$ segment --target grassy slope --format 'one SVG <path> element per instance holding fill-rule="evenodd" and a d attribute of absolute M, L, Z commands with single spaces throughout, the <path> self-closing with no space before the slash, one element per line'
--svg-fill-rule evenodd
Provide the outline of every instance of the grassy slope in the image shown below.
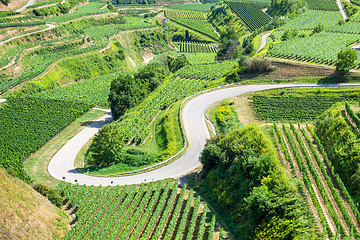
<path fill-rule="evenodd" d="M 0 239 L 49 239 L 60 238 L 65 235 L 69 228 L 68 223 L 68 216 L 64 212 L 53 205 L 44 197 L 33 190 L 31 187 L 20 180 L 8 175 L 1 167 L 0 172 L 0 217 Z"/>

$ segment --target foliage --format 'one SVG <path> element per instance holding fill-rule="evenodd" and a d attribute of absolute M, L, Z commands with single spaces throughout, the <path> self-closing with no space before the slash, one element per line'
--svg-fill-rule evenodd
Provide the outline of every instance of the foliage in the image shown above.
<path fill-rule="evenodd" d="M 326 110 L 330 108 L 334 104 L 344 100 L 344 98 L 340 97 L 317 96 L 311 97 L 277 96 L 272 97 L 255 95 L 254 98 L 254 104 L 257 111 L 260 115 L 262 120 L 280 121 L 284 120 L 305 121 L 314 120 Z"/>
<path fill-rule="evenodd" d="M 183 78 L 193 78 L 210 80 L 214 80 L 219 78 L 223 76 L 224 74 L 225 73 L 233 68 L 235 64 L 234 61 L 225 61 L 221 62 L 217 62 L 213 63 L 205 64 L 192 65 L 181 69 L 174 74 L 175 76 L 179 76 Z"/>
<path fill-rule="evenodd" d="M 195 3 L 197 4 L 182 4 L 170 5 L 166 6 L 167 8 L 181 10 L 199 11 L 200 12 L 210 12 L 212 7 L 216 4 L 212 3 L 206 4 L 201 4 Z"/>
<path fill-rule="evenodd" d="M 323 32 L 310 37 L 299 38 L 301 37 L 296 37 L 287 41 L 274 44 L 268 53 L 268 55 L 273 57 L 290 58 L 295 58 L 302 61 L 311 61 L 331 65 L 335 63 L 337 59 L 337 55 L 341 50 L 358 41 L 360 36 L 352 34 L 335 33 L 327 32 Z M 360 63 L 358 60 L 356 64 Z"/>
<path fill-rule="evenodd" d="M 155 90 L 161 83 L 167 74 L 168 73 L 168 69 L 162 65 L 155 63 L 151 63 L 142 68 L 136 74 L 119 75 L 111 84 L 110 92 L 109 97 L 110 107 L 112 111 L 113 117 L 116 120 L 124 114 L 126 110 L 135 106 L 151 92 Z"/>
<path fill-rule="evenodd" d="M 281 37 L 281 41 L 286 41 L 295 37 L 299 34 L 298 30 L 296 29 L 288 29 L 284 31 Z"/>
<path fill-rule="evenodd" d="M 204 44 L 205 43 L 187 42 L 177 42 L 177 44 L 179 47 L 179 51 L 183 53 L 215 53 L 217 52 L 217 48 L 216 45 Z"/>
<path fill-rule="evenodd" d="M 61 3 L 54 5 L 36 9 L 33 9 L 33 13 L 37 16 L 48 16 L 58 14 L 65 14 L 69 12 L 73 7 L 80 3 L 85 2 L 85 0 L 65 0 L 65 3 Z"/>
<path fill-rule="evenodd" d="M 349 2 L 345 1 L 342 1 L 342 2 L 344 9 L 345 12 L 348 18 L 352 17 L 354 15 L 359 12 L 359 8 L 355 6 Z"/>
<path fill-rule="evenodd" d="M 224 34 L 222 33 L 227 31 L 227 29 L 232 28 L 236 39 L 237 40 L 238 38 L 246 33 L 247 29 L 243 22 L 232 12 L 228 5 L 219 2 L 219 3 L 214 6 L 208 17 L 210 23 L 215 26 L 216 30 L 221 33 L 222 36 Z"/>
<path fill-rule="evenodd" d="M 183 10 L 178 10 L 166 8 L 165 11 L 165 16 L 170 19 L 174 20 L 175 19 L 184 19 L 201 20 L 205 20 L 205 16 L 204 13 L 195 11 Z"/>
<path fill-rule="evenodd" d="M 174 42 L 185 41 L 196 42 L 209 43 L 213 43 L 215 39 L 213 39 L 195 31 L 187 28 L 181 25 L 177 24 L 173 22 L 165 21 L 165 17 L 164 20 L 168 25 L 168 29 L 171 34 L 173 43 Z"/>
<path fill-rule="evenodd" d="M 86 154 L 86 158 L 89 163 L 95 164 L 99 166 L 108 166 L 117 163 L 121 162 L 123 160 L 120 155 L 121 151 L 124 145 L 124 140 L 122 134 L 117 129 L 113 128 L 108 125 L 101 128 L 97 134 L 96 134 L 92 143 L 88 149 Z"/>
<path fill-rule="evenodd" d="M 324 11 L 312 10 L 308 10 L 306 11 L 295 18 L 289 21 L 285 24 L 281 26 L 278 30 L 282 31 L 283 30 L 293 29 L 302 30 L 311 30 L 315 28 L 320 22 L 324 24 L 325 25 L 325 29 L 329 29 L 331 27 L 336 25 L 342 17 L 341 13 L 339 11 L 335 12 Z"/>
<path fill-rule="evenodd" d="M 297 188 L 289 177 L 285 174 L 284 170 L 276 156 L 276 152 L 270 142 L 259 128 L 253 125 L 249 125 L 238 130 L 235 130 L 224 136 L 219 136 L 208 141 L 200 157 L 203 167 L 202 181 L 200 187 L 203 192 L 223 208 L 231 217 L 231 226 L 235 233 L 237 238 L 253 238 L 255 232 L 259 233 L 268 231 L 266 227 L 274 217 L 289 221 L 293 220 L 294 228 L 286 228 L 289 232 L 277 232 L 283 237 L 279 239 L 297 238 L 302 239 L 309 239 L 315 236 L 313 232 L 315 227 L 311 215 L 302 199 L 297 191 Z"/>
<path fill-rule="evenodd" d="M 132 39 L 132 47 L 133 47 L 135 51 L 142 51 L 147 48 L 151 49 L 154 53 L 156 55 L 163 52 L 170 50 L 169 43 L 170 40 L 167 32 L 162 30 L 157 29 L 155 30 L 150 30 L 138 31 L 134 32 Z"/>
<path fill-rule="evenodd" d="M 350 71 L 355 65 L 355 61 L 356 61 L 358 57 L 356 52 L 353 50 L 349 48 L 347 48 L 340 51 L 337 56 L 338 59 L 335 65 L 336 65 L 336 71 L 340 72 L 342 75 L 346 75 L 350 73 Z"/>
<path fill-rule="evenodd" d="M 193 201 L 193 191 L 185 200 L 186 187 L 186 183 L 183 187 L 180 194 L 177 193 L 178 189 L 178 179 L 172 185 L 168 179 L 164 187 L 162 181 L 146 184 L 141 184 L 138 190 L 133 184 L 130 188 L 126 186 L 120 188 L 119 186 L 106 188 L 90 186 L 66 185 L 63 182 L 59 184 L 58 190 L 69 200 L 71 205 L 76 207 L 79 210 L 75 213 L 78 219 L 76 223 L 64 238 L 65 240 L 74 238 L 81 239 L 88 236 L 94 239 L 114 239 L 118 237 L 121 239 L 139 239 L 143 240 L 151 238 L 155 239 L 159 237 L 162 232 L 165 236 L 165 239 L 170 239 L 172 235 L 177 239 L 185 239 L 187 231 L 183 231 L 184 227 L 193 222 L 195 231 L 192 233 L 193 237 L 198 236 L 198 226 L 202 223 L 191 221 L 189 217 L 197 219 L 207 215 L 207 205 L 205 204 L 203 214 L 198 216 L 196 206 L 199 208 L 200 203 L 199 198 Z M 193 216 L 189 210 L 192 204 L 195 204 Z M 214 229 L 209 229 L 202 234 L 210 235 Z M 185 207 L 184 211 L 180 211 L 184 203 Z M 178 224 L 179 228 L 175 228 Z"/>
<path fill-rule="evenodd" d="M 6 103 L 2 104 L 0 111 L 0 125 L 1 129 L 0 136 L 0 164 L 3 168 L 8 169 L 12 168 L 16 172 L 16 176 L 27 182 L 31 182 L 30 178 L 25 172 L 22 166 L 22 162 L 27 155 L 36 151 L 71 122 L 90 108 L 90 104 L 80 103 L 75 103 L 70 101 L 48 100 L 29 97 L 14 97 L 7 99 Z"/>
<path fill-rule="evenodd" d="M 53 89 L 41 92 L 32 96 L 39 98 L 53 99 L 64 100 L 69 100 L 79 102 L 90 103 L 95 105 L 104 107 L 109 105 L 108 99 L 110 91 L 110 87 L 111 83 L 116 76 L 117 75 L 106 75 L 71 84 L 66 86 Z"/>
<path fill-rule="evenodd" d="M 89 15 L 104 13 L 109 12 L 111 11 L 107 8 L 102 8 L 106 5 L 105 4 L 100 2 L 91 2 L 87 4 L 88 5 L 78 7 L 73 13 L 63 14 L 65 15 L 54 16 L 46 19 L 45 21 L 48 22 L 54 22 L 59 23 L 71 20 L 72 19 L 78 18 Z"/>
<path fill-rule="evenodd" d="M 305 0 L 305 1 L 307 5 L 310 9 L 320 10 L 333 11 L 339 11 L 339 9 L 336 3 L 336 1 L 318 0 Z"/>
<path fill-rule="evenodd" d="M 184 67 L 190 66 L 191 64 L 187 58 L 185 54 L 181 54 L 181 55 L 177 57 L 170 55 L 167 56 L 167 61 L 169 69 L 172 73 L 173 73 L 179 70 Z"/>
<path fill-rule="evenodd" d="M 191 64 L 196 64 L 211 63 L 215 62 L 216 57 L 216 53 L 195 53 L 190 55 L 189 54 L 188 58 Z"/>
<path fill-rule="evenodd" d="M 271 5 L 268 9 L 268 12 L 273 16 L 285 16 L 293 17 L 297 15 L 301 12 L 300 10 L 304 5 L 303 1 L 301 0 L 272 0 Z M 316 0 L 310 0 L 313 1 L 318 1 Z"/>
<path fill-rule="evenodd" d="M 210 23 L 204 20 L 185 19 L 173 19 L 173 21 L 182 25 L 189 28 L 206 35 L 212 38 L 217 40 L 219 38 L 218 36 L 212 27 Z"/>
<path fill-rule="evenodd" d="M 270 22 L 271 18 L 265 13 L 262 10 L 262 8 L 266 8 L 268 5 L 265 4 L 246 2 L 242 2 L 230 0 L 225 1 L 225 2 L 243 21 L 251 30 L 253 30 L 257 29 Z"/>
<path fill-rule="evenodd" d="M 20 27 L 29 27 L 34 26 L 45 25 L 45 22 L 41 21 L 31 21 L 29 22 L 20 22 L 10 23 L 6 23 L 0 24 L 0 29 L 3 28 Z"/>
<path fill-rule="evenodd" d="M 359 171 L 360 147 L 356 136 L 352 131 L 350 127 L 342 116 L 342 112 L 340 106 L 334 106 L 334 107 L 323 113 L 316 123 L 316 133 L 324 147 L 328 157 L 331 161 L 335 171 L 339 174 L 345 185 L 349 191 L 354 197 L 355 202 L 358 202 L 360 198 L 359 183 Z"/>
<path fill-rule="evenodd" d="M 274 70 L 274 66 L 272 64 L 271 60 L 267 58 L 262 58 L 256 57 L 258 58 L 240 58 L 239 63 L 239 68 L 241 71 L 241 73 L 257 73 L 270 72 Z"/>
<path fill-rule="evenodd" d="M 221 128 L 221 132 L 227 134 L 231 132 L 232 130 L 237 129 L 243 127 L 242 122 L 241 124 L 236 113 L 230 102 L 224 101 L 216 111 L 216 119 L 219 124 L 220 124 Z"/>

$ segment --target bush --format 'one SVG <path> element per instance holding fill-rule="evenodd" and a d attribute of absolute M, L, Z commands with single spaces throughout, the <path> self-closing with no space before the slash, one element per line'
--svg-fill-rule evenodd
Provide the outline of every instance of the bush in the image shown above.
<path fill-rule="evenodd" d="M 61 207 L 62 205 L 63 199 L 60 194 L 56 191 L 52 189 L 50 189 L 48 193 L 47 192 L 46 196 L 50 202 L 58 207 Z"/>
<path fill-rule="evenodd" d="M 42 195 L 45 196 L 46 196 L 50 189 L 45 185 L 43 184 L 35 184 L 33 188 Z"/>
<path fill-rule="evenodd" d="M 265 58 L 255 58 L 251 59 L 245 59 L 243 64 L 246 68 L 246 71 L 249 73 L 257 73 L 270 72 L 274 70 L 274 67 L 269 59 Z"/>

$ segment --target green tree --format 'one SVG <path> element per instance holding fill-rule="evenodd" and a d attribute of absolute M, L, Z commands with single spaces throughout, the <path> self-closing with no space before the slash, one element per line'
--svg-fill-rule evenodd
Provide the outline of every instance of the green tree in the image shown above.
<path fill-rule="evenodd" d="M 351 69 L 355 66 L 355 62 L 357 59 L 357 53 L 353 50 L 349 48 L 347 48 L 340 51 L 337 56 L 338 59 L 336 63 L 336 71 L 342 73 L 340 74 L 345 75 L 349 74 Z"/>
<path fill-rule="evenodd" d="M 191 65 L 191 64 L 187 58 L 185 54 L 181 54 L 181 55 L 177 57 L 171 56 L 173 55 L 168 55 L 167 58 L 168 66 L 170 71 L 174 73 L 175 72 L 180 69 L 187 66 Z"/>
<path fill-rule="evenodd" d="M 93 141 L 86 153 L 86 158 L 89 163 L 95 164 L 99 166 L 108 166 L 120 162 L 119 157 L 123 147 L 125 144 L 122 132 L 115 126 L 111 125 L 112 124 L 108 124 L 101 128 L 95 136 Z"/>
<path fill-rule="evenodd" d="M 111 110 L 114 120 L 116 120 L 125 113 L 126 109 L 133 107 L 142 99 L 139 86 L 135 80 L 134 76 L 130 74 L 125 75 L 120 75 L 115 79 L 111 82 L 110 92 L 108 100 L 110 102 L 110 106 Z"/>

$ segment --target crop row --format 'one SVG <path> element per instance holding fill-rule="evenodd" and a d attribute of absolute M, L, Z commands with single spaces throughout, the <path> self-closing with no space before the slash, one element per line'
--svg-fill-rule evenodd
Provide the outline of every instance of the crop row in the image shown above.
<path fill-rule="evenodd" d="M 165 11 L 165 16 L 170 19 L 182 19 L 201 20 L 205 20 L 205 16 L 204 13 L 196 11 L 183 10 L 179 10 L 166 8 Z"/>
<path fill-rule="evenodd" d="M 11 169 L 15 172 L 16 176 L 27 182 L 31 181 L 30 177 L 25 173 L 22 164 L 24 158 L 31 153 L 36 151 L 54 136 L 70 123 L 90 108 L 90 104 L 79 103 L 75 103 L 67 101 L 48 100 L 29 97 L 15 97 L 8 98 L 6 103 L 3 103 L 0 109 L 0 165 L 6 169 Z"/>
<path fill-rule="evenodd" d="M 243 21 L 251 30 L 254 30 L 260 28 L 264 25 L 269 23 L 271 19 L 267 14 L 263 12 L 261 8 L 266 7 L 264 4 L 248 2 L 230 1 L 225 1 L 225 2 Z"/>
<path fill-rule="evenodd" d="M 355 113 L 347 101 L 345 104 L 345 109 L 347 113 L 352 120 L 354 122 L 358 129 L 360 129 L 360 120 L 359 118 Z"/>
<path fill-rule="evenodd" d="M 282 26 L 278 29 L 280 31 L 292 29 L 303 30 L 311 30 L 313 29 L 320 23 L 324 24 L 325 29 L 329 29 L 331 27 L 336 25 L 342 17 L 341 13 L 339 11 L 335 12 L 324 11 L 312 10 L 307 10 L 305 13 L 301 14 L 292 20 L 288 22 Z"/>
<path fill-rule="evenodd" d="M 236 63 L 233 61 L 221 61 L 223 62 L 218 62 L 206 64 L 193 65 L 186 67 L 182 68 L 176 72 L 175 73 L 174 75 L 177 76 L 184 78 L 193 78 L 209 80 L 215 80 L 223 76 L 223 75 L 234 67 Z"/>
<path fill-rule="evenodd" d="M 191 42 L 177 42 L 177 44 L 181 53 L 216 53 L 218 50 L 216 46 L 208 44 L 203 43 Z"/>
<path fill-rule="evenodd" d="M 320 10 L 335 11 L 339 11 L 339 7 L 337 5 L 336 1 L 320 0 L 306 0 L 306 2 L 309 8 L 311 9 Z"/>
<path fill-rule="evenodd" d="M 349 228 L 349 229 L 353 230 L 354 234 L 358 235 L 358 233 L 355 227 L 355 224 L 351 218 L 349 213 L 345 206 L 341 197 L 330 178 L 330 177 L 323 163 L 310 138 L 307 134 L 304 128 L 299 129 L 302 133 L 312 153 L 321 172 L 321 173 L 325 180 L 338 207 L 339 208 L 344 219 Z"/>
<path fill-rule="evenodd" d="M 171 19 L 175 22 L 179 24 L 194 30 L 212 38 L 216 40 L 220 38 L 219 37 L 212 26 L 208 21 L 202 20 L 184 19 Z"/>
<path fill-rule="evenodd" d="M 344 98 L 340 97 L 315 96 L 313 97 L 297 97 L 289 96 L 285 97 L 281 96 L 262 96 L 254 95 L 254 104 L 258 113 L 260 114 L 262 120 L 267 120 L 276 121 L 287 120 L 306 121 L 314 119 L 327 109 L 331 107 L 334 103 L 339 102 L 344 100 Z"/>
<path fill-rule="evenodd" d="M 313 204 L 318 214 L 320 221 L 321 225 L 324 226 L 324 230 L 328 235 L 330 237 L 334 236 L 334 235 L 329 226 L 326 218 L 316 194 L 312 184 L 310 176 L 305 164 L 299 152 L 293 137 L 290 132 L 285 126 L 283 123 L 282 127 L 288 142 L 292 151 L 292 153 L 296 161 L 298 167 L 302 175 L 303 181 L 305 186 L 308 191 Z"/>
<path fill-rule="evenodd" d="M 360 23 L 358 22 L 348 22 L 341 25 L 337 25 L 328 30 L 334 32 L 343 33 L 356 34 L 360 34 Z"/>
<path fill-rule="evenodd" d="M 269 56 L 283 58 L 287 58 L 299 60 L 304 61 L 315 62 L 332 65 L 337 61 L 337 55 L 340 51 L 354 43 L 360 40 L 360 36 L 359 35 L 340 33 L 325 32 L 309 37 L 299 38 L 301 37 L 296 37 L 286 41 L 274 44 L 268 53 Z M 356 65 L 360 63 L 360 59 L 357 59 Z"/>
<path fill-rule="evenodd" d="M 332 164 L 332 163 L 329 159 L 325 150 L 320 140 L 317 136 L 315 132 L 308 126 L 308 129 L 315 141 L 319 148 L 322 155 L 323 156 L 326 163 L 331 171 L 332 176 L 333 176 L 341 190 L 344 196 L 355 216 L 358 222 L 359 224 L 360 222 L 360 213 L 356 205 L 348 191 L 340 177 L 335 171 L 335 169 Z"/>
<path fill-rule="evenodd" d="M 160 110 L 171 105 L 173 102 L 178 100 L 185 96 L 189 96 L 190 94 L 199 90 L 206 84 L 206 81 L 184 79 L 180 78 L 180 79 L 171 78 L 159 88 L 154 92 L 144 101 L 133 110 L 131 111 L 127 111 L 120 121 L 116 122 L 116 127 L 120 129 L 124 134 L 125 138 L 131 141 L 137 142 L 141 142 L 146 139 L 146 138 L 150 132 L 150 128 L 148 126 L 152 120 Z"/>
<path fill-rule="evenodd" d="M 45 25 L 46 23 L 42 21 L 32 21 L 28 22 L 20 22 L 6 23 L 0 24 L 0 29 L 3 28 L 20 27 L 28 27 L 32 26 Z"/>
<path fill-rule="evenodd" d="M 33 95 L 35 97 L 50 99 L 66 100 L 75 101 L 94 104 L 100 106 L 108 106 L 108 98 L 110 91 L 110 86 L 113 79 L 116 78 L 116 75 L 106 75 L 84 81 L 78 82 L 62 87 L 53 89 L 46 91 L 41 92 Z"/>
<path fill-rule="evenodd" d="M 193 193 L 191 190 L 186 200 L 184 200 L 186 192 L 186 183 L 176 201 L 178 180 L 172 187 L 169 179 L 163 188 L 161 180 L 157 183 L 153 182 L 149 184 L 142 184 L 138 190 L 132 185 L 129 192 L 127 186 L 120 188 L 119 186 L 102 188 L 101 186 L 97 187 L 91 187 L 67 184 L 61 182 L 56 189 L 67 198 L 71 207 L 77 207 L 77 222 L 63 239 L 158 239 L 162 234 L 164 239 L 170 239 L 171 235 L 175 239 L 192 239 L 196 235 L 200 240 L 205 233 L 205 222 L 208 206 L 204 206 L 203 214 L 198 215 L 198 210 L 200 206 L 200 197 L 193 201 Z M 213 236 L 215 221 L 214 217 L 207 232 L 207 236 Z M 83 205 L 79 205 L 74 201 L 78 198 L 78 203 L 83 202 L 87 195 L 87 199 Z M 185 226 L 189 226 L 190 230 L 184 235 Z M 92 193 L 89 199 L 88 192 Z M 193 204 L 193 212 L 190 211 Z M 170 209 L 174 209 L 171 214 Z M 184 205 L 184 209 L 180 211 Z"/>
<path fill-rule="evenodd" d="M 25 80 L 30 79 L 40 74 L 46 70 L 55 60 L 71 56 L 85 53 L 97 50 L 103 48 L 107 43 L 107 39 L 96 42 L 89 46 L 79 47 L 73 48 L 74 44 L 64 44 L 59 46 L 53 47 L 49 47 L 45 49 L 41 48 L 42 49 L 35 50 L 24 56 L 21 61 L 24 68 L 24 71 L 19 78 L 7 77 L 1 79 L 0 86 L 0 92 L 3 92 L 11 87 L 16 85 L 21 82 Z"/>
<path fill-rule="evenodd" d="M 216 60 L 216 53 L 196 53 L 188 56 L 189 61 L 193 64 L 199 64 L 210 63 L 214 63 Z"/>
<path fill-rule="evenodd" d="M 320 173 L 317 172 L 315 165 L 311 159 L 311 158 L 301 137 L 301 136 L 298 131 L 293 124 L 290 124 L 291 129 L 293 132 L 298 143 L 302 153 L 306 161 L 307 166 L 314 180 L 322 198 L 323 198 L 326 207 L 329 213 L 329 214 L 333 220 L 338 232 L 340 232 L 341 236 L 343 237 L 347 236 L 347 234 L 345 230 L 345 226 L 341 223 L 340 217 L 343 217 L 342 215 L 339 216 L 335 208 L 339 206 L 333 206 L 331 199 L 326 190 L 326 183 L 321 180 Z M 331 181 L 330 182 L 332 185 Z"/>

